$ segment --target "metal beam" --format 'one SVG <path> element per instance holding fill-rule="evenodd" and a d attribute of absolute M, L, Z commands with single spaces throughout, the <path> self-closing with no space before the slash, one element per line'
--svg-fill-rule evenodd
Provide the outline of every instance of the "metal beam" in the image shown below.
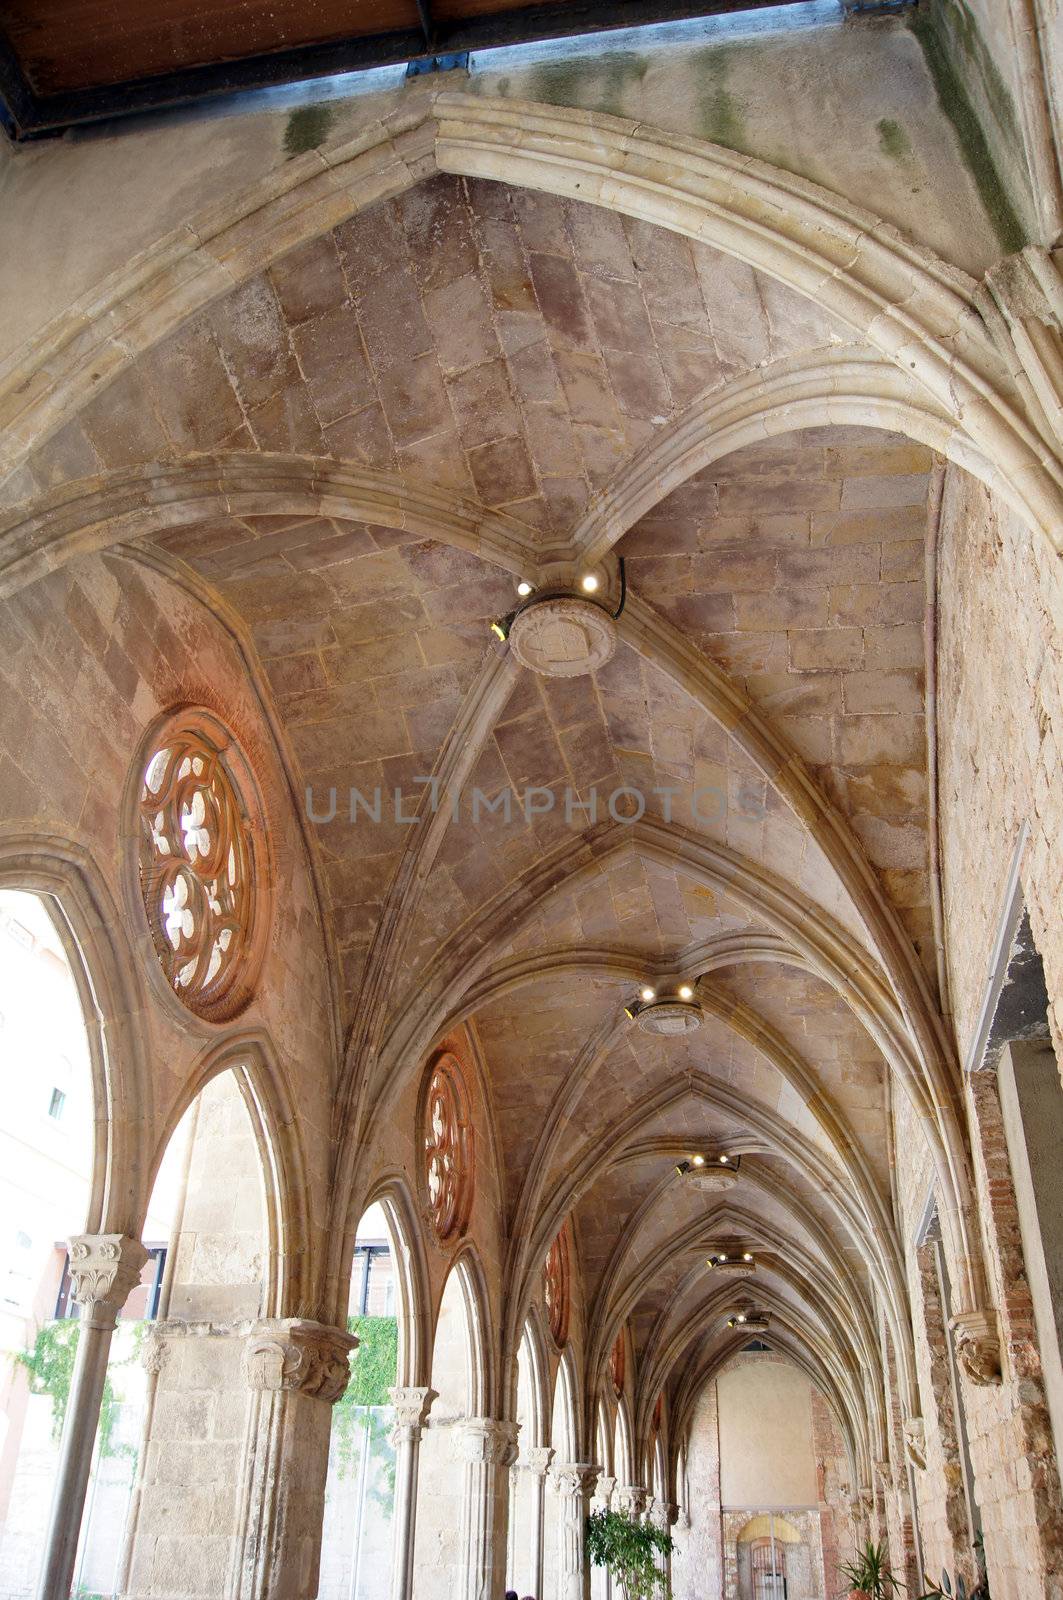
<path fill-rule="evenodd" d="M 450 55 L 629 27 L 795 5 L 803 0 L 569 0 L 443 22 L 431 15 L 428 0 L 418 0 L 422 27 L 303 46 L 242 59 L 190 67 L 152 77 L 46 95 L 34 94 L 9 46 L 0 38 L 0 96 L 19 140 L 145 112 L 182 106 L 205 99 L 316 78 L 358 72 L 433 56 Z"/>

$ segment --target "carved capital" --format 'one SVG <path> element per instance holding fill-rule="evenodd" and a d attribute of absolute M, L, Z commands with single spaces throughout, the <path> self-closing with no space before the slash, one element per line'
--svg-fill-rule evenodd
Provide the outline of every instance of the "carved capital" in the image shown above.
<path fill-rule="evenodd" d="M 960 1313 L 953 1317 L 950 1324 L 954 1337 L 957 1359 L 968 1378 L 976 1385 L 984 1386 L 1000 1383 L 1002 1374 L 1000 1340 L 997 1320 L 994 1312 L 979 1309 Z"/>
<path fill-rule="evenodd" d="M 540 1478 L 545 1476 L 555 1453 L 552 1447 L 532 1447 L 527 1453 L 525 1464 L 527 1470 Z"/>
<path fill-rule="evenodd" d="M 646 1521 L 655 1527 L 666 1532 L 669 1525 L 669 1514 L 670 1508 L 668 1504 L 659 1498 L 651 1497 L 648 1502 L 647 1509 L 645 1515 Z"/>
<path fill-rule="evenodd" d="M 518 1424 L 487 1418 L 465 1419 L 456 1424 L 454 1430 L 456 1448 L 461 1459 L 469 1463 L 507 1467 L 513 1464 L 518 1454 Z"/>
<path fill-rule="evenodd" d="M 162 1370 L 165 1351 L 165 1344 L 163 1339 L 156 1333 L 154 1325 L 149 1324 L 141 1347 L 140 1358 L 141 1365 L 147 1374 L 152 1377 L 158 1377 Z"/>
<path fill-rule="evenodd" d="M 924 1419 L 920 1416 L 907 1418 L 903 1425 L 903 1431 L 906 1451 L 909 1459 L 918 1470 L 926 1470 L 926 1443 Z"/>
<path fill-rule="evenodd" d="M 586 1463 L 555 1463 L 551 1472 L 557 1494 L 561 1497 L 580 1497 L 589 1502 L 599 1478 L 600 1469 L 597 1465 Z"/>
<path fill-rule="evenodd" d="M 614 1492 L 617 1486 L 617 1481 L 615 1477 L 604 1475 L 599 1475 L 595 1491 L 595 1498 L 602 1502 L 604 1506 L 609 1507 Z"/>
<path fill-rule="evenodd" d="M 141 1273 L 149 1255 L 140 1241 L 123 1234 L 85 1234 L 71 1237 L 68 1244 L 70 1274 L 72 1282 L 72 1298 L 84 1311 L 86 1324 L 103 1329 L 114 1329 L 119 1314 L 133 1288 L 139 1283 Z"/>
<path fill-rule="evenodd" d="M 264 1319 L 254 1326 L 248 1338 L 244 1357 L 247 1379 L 253 1389 L 296 1392 L 328 1404 L 337 1402 L 346 1390 L 350 1376 L 349 1356 L 359 1343 L 355 1336 L 336 1327 L 296 1318 Z"/>
<path fill-rule="evenodd" d="M 415 1442 L 420 1439 L 432 1403 L 437 1396 L 437 1392 L 427 1387 L 409 1387 L 397 1386 L 387 1390 L 395 1413 L 391 1438 L 394 1446 L 403 1441 Z"/>
<path fill-rule="evenodd" d="M 633 1517 L 639 1516 L 644 1512 L 647 1502 L 647 1492 L 644 1487 L 631 1485 L 619 1487 L 616 1491 L 617 1509 L 621 1512 Z"/>

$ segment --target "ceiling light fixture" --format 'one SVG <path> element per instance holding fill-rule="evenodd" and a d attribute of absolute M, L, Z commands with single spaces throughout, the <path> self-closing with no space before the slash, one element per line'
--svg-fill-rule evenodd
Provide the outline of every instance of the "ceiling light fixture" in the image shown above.
<path fill-rule="evenodd" d="M 681 1000 L 688 1001 L 693 998 L 693 988 L 688 984 L 682 984 L 678 990 L 678 995 Z"/>
<path fill-rule="evenodd" d="M 640 997 L 644 1002 L 649 1003 L 653 1001 L 656 997 L 656 992 L 654 988 L 647 985 L 640 990 Z"/>
<path fill-rule="evenodd" d="M 585 592 L 590 593 L 597 591 L 599 584 L 599 578 L 591 572 L 584 575 L 581 581 L 581 587 Z"/>
<path fill-rule="evenodd" d="M 691 1186 L 707 1193 L 728 1190 L 736 1184 L 739 1178 L 740 1157 L 700 1152 L 678 1162 L 675 1169 L 678 1175 Z"/>
<path fill-rule="evenodd" d="M 707 1264 L 710 1269 L 717 1269 L 734 1276 L 745 1277 L 753 1274 L 756 1270 L 754 1259 L 750 1253 L 733 1252 L 719 1252 L 708 1257 Z"/>
<path fill-rule="evenodd" d="M 521 598 L 526 597 L 533 592 L 533 586 L 527 579 L 522 579 L 517 585 L 517 593 Z"/>

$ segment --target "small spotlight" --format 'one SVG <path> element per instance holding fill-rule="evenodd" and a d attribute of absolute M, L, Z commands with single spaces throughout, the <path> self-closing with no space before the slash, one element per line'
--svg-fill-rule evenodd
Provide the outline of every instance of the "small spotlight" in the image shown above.
<path fill-rule="evenodd" d="M 693 1155 L 692 1164 L 699 1167 L 705 1165 L 706 1158 L 702 1154 Z"/>
<path fill-rule="evenodd" d="M 737 1318 L 739 1323 L 743 1323 L 747 1320 L 745 1314 L 739 1314 Z"/>
<path fill-rule="evenodd" d="M 678 990 L 678 995 L 681 1000 L 688 1001 L 693 998 L 693 988 L 688 984 L 682 984 Z"/>
<path fill-rule="evenodd" d="M 753 1255 L 749 1252 L 744 1252 L 742 1259 L 747 1262 L 751 1262 L 753 1259 Z"/>
<path fill-rule="evenodd" d="M 656 997 L 656 990 L 650 986 L 644 986 L 640 991 L 640 996 L 643 1001 L 647 1003 L 652 1002 Z"/>
<path fill-rule="evenodd" d="M 629 1020 L 635 1020 L 636 1012 L 633 1006 L 628 1005 L 623 1008 L 625 1014 Z"/>
<path fill-rule="evenodd" d="M 721 1253 L 718 1257 L 719 1262 L 724 1262 L 728 1260 L 728 1256 Z"/>
<path fill-rule="evenodd" d="M 490 626 L 492 631 L 500 641 L 504 642 L 507 640 L 509 631 L 509 618 L 505 619 L 493 621 Z"/>
<path fill-rule="evenodd" d="M 533 585 L 527 580 L 521 580 L 517 585 L 517 594 L 521 597 L 526 597 L 533 592 Z"/>
<path fill-rule="evenodd" d="M 599 586 L 599 581 L 596 575 L 590 573 L 584 575 L 581 581 L 581 585 L 584 591 L 590 593 L 595 592 Z"/>
<path fill-rule="evenodd" d="M 719 1159 L 722 1164 L 729 1164 L 729 1157 L 726 1155 L 721 1155 Z"/>

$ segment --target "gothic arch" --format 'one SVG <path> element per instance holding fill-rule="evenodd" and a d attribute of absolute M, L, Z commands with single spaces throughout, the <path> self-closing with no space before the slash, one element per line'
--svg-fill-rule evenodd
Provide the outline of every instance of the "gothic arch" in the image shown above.
<path fill-rule="evenodd" d="M 166 1149 L 182 1119 L 203 1089 L 223 1072 L 231 1071 L 239 1088 L 259 1152 L 269 1254 L 266 1278 L 266 1316 L 292 1316 L 315 1300 L 314 1284 L 322 1263 L 311 1260 L 307 1242 L 312 1238 L 308 1209 L 308 1183 L 302 1137 L 289 1086 L 268 1035 L 258 1030 L 233 1033 L 201 1052 L 170 1109 L 152 1155 L 144 1206 Z"/>
<path fill-rule="evenodd" d="M 433 170 L 484 177 L 589 201 L 714 245 L 817 301 L 915 380 L 963 429 L 1006 479 L 1029 522 L 1053 541 L 1059 523 L 1060 469 L 1027 416 L 1002 360 L 974 311 L 974 285 L 966 275 L 899 237 L 873 215 L 818 187 L 744 155 L 600 114 L 443 91 L 396 136 L 320 151 L 259 182 L 224 210 L 160 241 L 57 318 L 7 362 L 0 388 L 0 418 L 5 443 L 0 472 L 10 473 L 38 443 L 78 409 L 88 395 L 190 315 L 286 251 L 377 200 L 399 194 Z M 765 226 L 768 207 L 778 222 Z"/>
<path fill-rule="evenodd" d="M 89 1050 L 95 1111 L 92 1176 L 86 1230 L 137 1234 L 137 1220 L 150 1190 L 146 1142 L 153 1124 L 154 1096 L 149 1054 L 142 1030 L 141 998 L 132 975 L 134 966 L 116 904 L 92 858 L 80 845 L 53 835 L 0 834 L 0 887 L 32 893 L 43 899 L 65 948 L 79 996 Z"/>

